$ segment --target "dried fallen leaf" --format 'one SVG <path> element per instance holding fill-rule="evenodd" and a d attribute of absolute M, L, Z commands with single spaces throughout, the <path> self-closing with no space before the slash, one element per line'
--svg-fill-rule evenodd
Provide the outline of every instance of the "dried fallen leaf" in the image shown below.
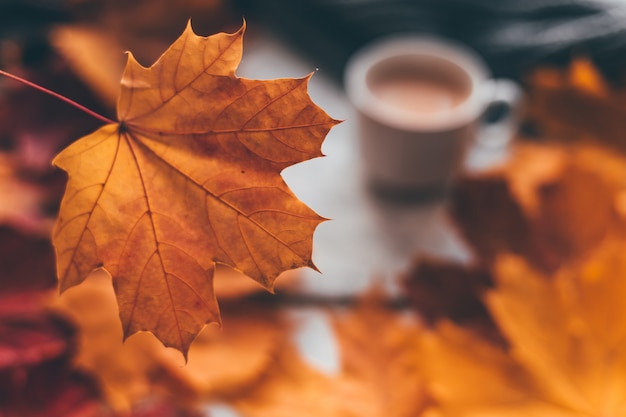
<path fill-rule="evenodd" d="M 270 415 L 274 417 L 290 417 L 296 414 L 303 417 L 316 416 L 330 416 L 339 415 L 337 411 L 341 400 L 334 389 L 330 389 L 333 380 L 327 375 L 305 363 L 293 345 L 286 345 L 273 363 L 268 373 L 255 385 L 238 393 L 239 395 L 226 398 L 227 404 L 235 409 L 239 415 L 246 417 L 260 417 Z"/>
<path fill-rule="evenodd" d="M 155 360 L 163 371 L 157 382 L 170 392 L 174 393 L 186 391 L 187 396 L 193 399 L 204 399 L 230 395 L 234 392 L 239 392 L 258 382 L 267 373 L 275 358 L 288 342 L 288 337 L 292 326 L 285 316 L 272 308 L 251 305 L 244 301 L 224 306 L 223 313 L 229 324 L 223 330 L 212 326 L 203 330 L 193 344 L 189 352 L 189 361 L 185 367 L 181 367 L 179 354 L 169 349 L 160 349 L 156 351 Z"/>
<path fill-rule="evenodd" d="M 186 366 L 179 351 L 163 347 L 150 333 L 140 333 L 132 336 L 124 344 L 114 293 L 106 274 L 102 272 L 92 275 L 81 285 L 68 290 L 52 303 L 55 310 L 68 316 L 78 327 L 79 346 L 74 363 L 79 368 L 97 377 L 109 404 L 115 409 L 127 412 L 146 399 L 157 398 L 173 403 L 196 402 L 201 399 L 214 397 L 243 389 L 262 378 L 278 353 L 282 348 L 288 335 L 289 323 L 270 309 L 263 310 L 248 304 L 226 304 L 223 313 L 229 323 L 222 330 L 210 325 L 200 333 L 190 348 Z"/>
<path fill-rule="evenodd" d="M 416 260 L 413 265 L 404 275 L 402 279 L 406 295 L 412 307 L 418 311 L 423 319 L 431 325 L 442 319 L 449 319 L 459 324 L 494 340 L 502 340 L 482 301 L 483 293 L 492 286 L 491 272 L 483 268 L 452 263 L 450 261 L 424 257 Z"/>
<path fill-rule="evenodd" d="M 543 137 L 561 141 L 579 141 L 599 143 L 624 153 L 626 149 L 626 141 L 623 134 L 626 124 L 624 116 L 626 109 L 626 97 L 623 90 L 616 87 L 610 88 L 605 79 L 589 59 L 579 57 L 572 62 L 569 68 L 562 70 L 547 68 L 539 68 L 530 75 L 528 82 L 530 95 L 528 118 L 540 131 Z"/>
<path fill-rule="evenodd" d="M 144 68 L 130 55 L 122 80 L 122 90 L 118 105 L 119 124 L 110 124 L 72 144 L 53 161 L 69 173 L 69 181 L 53 237 L 61 291 L 81 283 L 94 269 L 102 266 L 112 275 L 125 337 L 142 330 L 152 331 L 164 344 L 186 352 L 195 336 L 207 322 L 219 322 L 219 313 L 212 286 L 214 265 L 221 262 L 241 271 L 271 290 L 276 277 L 285 270 L 314 265 L 311 260 L 312 232 L 323 219 L 296 198 L 279 175 L 284 167 L 321 155 L 320 146 L 329 129 L 337 123 L 312 102 L 307 93 L 308 78 L 259 81 L 237 78 L 234 73 L 241 57 L 243 31 L 200 38 L 189 27 L 152 67 Z"/>
<path fill-rule="evenodd" d="M 117 410 L 129 411 L 135 402 L 153 395 L 152 388 L 148 375 L 152 362 L 150 356 L 155 349 L 162 347 L 147 334 L 139 334 L 129 339 L 127 344 L 122 344 L 122 332 L 117 313 L 117 307 L 107 276 L 103 272 L 94 274 L 79 287 L 73 288 L 64 293 L 59 300 L 54 300 L 54 308 L 72 320 L 78 329 L 78 350 L 74 362 L 77 367 L 97 377 L 109 404 Z"/>
<path fill-rule="evenodd" d="M 429 401 L 419 369 L 423 359 L 419 353 L 419 343 L 422 331 L 414 316 L 389 309 L 377 296 L 367 295 L 353 311 L 332 314 L 332 323 L 339 344 L 341 363 L 337 374 L 325 373 L 305 363 L 293 347 L 285 348 L 265 377 L 254 386 L 241 392 L 238 396 L 225 399 L 243 416 L 250 417 L 272 416 L 276 417 L 299 416 L 366 416 L 411 417 L 419 415 Z"/>
<path fill-rule="evenodd" d="M 533 242 L 543 263 L 548 269 L 557 268 L 565 260 L 576 261 L 585 257 L 608 235 L 623 227 L 616 209 L 616 191 L 599 176 L 591 171 L 581 167 L 570 165 L 562 173 L 559 181 L 542 184 L 537 191 L 541 209 L 532 223 Z"/>
<path fill-rule="evenodd" d="M 413 315 L 407 312 L 394 310 L 384 306 L 383 301 L 374 294 L 367 294 L 359 306 L 349 313 L 336 317 L 333 323 L 341 351 L 341 374 L 343 382 L 339 392 L 344 401 L 345 415 L 364 416 L 412 417 L 420 415 L 429 401 L 420 369 L 423 358 L 419 353 L 419 345 L 422 335 L 422 329 Z"/>
<path fill-rule="evenodd" d="M 626 412 L 626 400 L 623 395 L 626 385 L 626 310 L 622 307 L 626 294 L 624 240 L 608 239 L 594 251 L 593 256 L 580 265 L 563 267 L 550 279 L 532 268 L 519 257 L 501 256 L 496 263 L 496 287 L 487 297 L 488 308 L 511 347 L 509 351 L 493 345 L 447 323 L 424 338 L 425 353 L 430 360 L 424 362 L 431 389 L 443 415 L 466 416 L 621 416 Z"/>
<path fill-rule="evenodd" d="M 464 179 L 455 197 L 453 211 L 468 242 L 493 271 L 495 287 L 481 298 L 505 343 L 499 343 L 470 327 L 462 327 L 446 318 L 423 337 L 424 374 L 436 403 L 426 414 L 430 416 L 480 417 L 491 416 L 621 416 L 626 412 L 624 393 L 626 377 L 626 316 L 623 301 L 626 292 L 624 247 L 624 221 L 625 161 L 613 149 L 626 149 L 622 134 L 626 107 L 623 91 L 612 90 L 589 61 L 578 59 L 565 71 L 539 68 L 531 82 L 530 116 L 549 143 L 515 145 L 515 151 L 507 165 L 486 175 Z M 567 145 L 555 141 L 570 140 Z"/>
<path fill-rule="evenodd" d="M 487 263 L 491 262 L 496 254 L 504 250 L 516 253 L 520 253 L 526 251 L 530 243 L 530 229 L 528 221 L 522 208 L 513 195 L 507 180 L 500 175 L 490 175 L 486 176 L 461 178 L 456 185 L 452 198 L 451 213 L 463 236 L 478 256 Z M 484 205 L 489 200 L 489 206 Z"/>
<path fill-rule="evenodd" d="M 620 211 L 620 201 L 626 189 L 624 181 L 626 170 L 623 160 L 619 161 L 607 151 L 593 146 L 571 145 L 567 148 L 556 146 L 519 145 L 513 157 L 507 166 L 486 174 L 463 178 L 454 192 L 451 211 L 460 230 L 479 258 L 488 264 L 500 253 L 513 253 L 522 256 L 535 267 L 549 273 L 569 262 L 577 262 L 585 257 L 609 235 L 619 235 L 624 233 L 624 218 Z"/>

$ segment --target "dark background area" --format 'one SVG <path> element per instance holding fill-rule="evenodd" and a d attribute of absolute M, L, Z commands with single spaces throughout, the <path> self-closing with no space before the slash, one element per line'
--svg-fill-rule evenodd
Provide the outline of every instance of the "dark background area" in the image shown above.
<path fill-rule="evenodd" d="M 482 55 L 496 76 L 520 79 L 529 68 L 539 64 L 565 65 L 574 54 L 585 54 L 593 59 L 609 79 L 617 81 L 626 59 L 626 3 L 618 1 L 578 0 L 297 0 L 236 0 L 237 7 L 246 15 L 261 19 L 271 28 L 307 53 L 326 71 L 339 80 L 348 57 L 362 45 L 378 37 L 399 33 L 423 33 L 440 35 L 468 44 Z"/>
<path fill-rule="evenodd" d="M 240 16 L 260 21 L 306 54 L 326 72 L 337 80 L 341 80 L 344 65 L 351 54 L 366 43 L 378 37 L 399 33 L 423 33 L 444 36 L 467 44 L 479 52 L 490 66 L 495 76 L 520 79 L 527 69 L 538 64 L 565 65 L 574 54 L 585 54 L 591 57 L 609 79 L 617 82 L 626 60 L 626 3 L 619 0 L 296 0 L 233 0 L 216 2 L 232 10 L 231 17 Z M 17 33 L 35 38 L 49 24 L 72 20 L 90 13 L 98 13 L 98 4 L 118 2 L 43 0 L 0 0 L 0 38 Z M 195 21 L 209 18 L 206 16 L 192 16 Z"/>

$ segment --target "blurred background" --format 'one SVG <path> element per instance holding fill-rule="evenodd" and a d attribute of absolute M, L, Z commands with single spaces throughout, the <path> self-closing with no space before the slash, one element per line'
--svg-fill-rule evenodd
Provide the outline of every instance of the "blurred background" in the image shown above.
<path fill-rule="evenodd" d="M 359 187 L 351 108 L 343 92 L 343 69 L 352 53 L 376 38 L 399 33 L 437 34 L 467 44 L 482 56 L 496 77 L 512 78 L 527 88 L 535 70 L 551 67 L 539 92 L 556 93 L 530 109 L 542 117 L 564 101 L 574 106 L 554 115 L 558 126 L 549 133 L 571 133 L 561 128 L 570 125 L 614 150 L 624 151 L 625 94 L 622 89 L 626 65 L 626 2 L 619 0 L 50 0 L 0 0 L 0 68 L 56 91 L 112 119 L 127 49 L 147 67 L 178 37 L 191 17 L 195 33 L 235 32 L 247 20 L 243 60 L 238 74 L 250 78 L 301 77 L 317 69 L 309 88 L 313 100 L 335 118 L 347 120 L 332 130 L 322 148 L 328 156 L 291 167 L 282 174 L 297 196 L 322 216 L 334 219 L 321 225 L 315 233 L 314 259 L 322 274 L 307 269 L 294 274 L 276 296 L 258 296 L 259 287 L 223 285 L 220 301 L 229 329 L 220 345 L 198 344 L 207 359 L 183 368 L 179 356 L 173 360 L 158 343 L 122 347 L 114 313 L 105 328 L 81 322 L 85 314 L 78 299 L 63 302 L 75 321 L 41 310 L 40 295 L 56 288 L 54 257 L 49 237 L 66 181 L 65 175 L 50 163 L 62 148 L 102 125 L 99 121 L 38 91 L 0 77 L 0 405 L 0 416 L 117 416 L 75 412 L 99 397 L 102 387 L 113 409 L 128 409 L 145 396 L 169 399 L 138 416 L 256 415 L 227 407 L 206 408 L 200 415 L 191 399 L 235 398 L 275 368 L 282 369 L 287 335 L 308 364 L 329 374 L 338 373 L 340 352 L 327 314 L 331 307 L 353 307 L 358 296 L 377 283 L 391 284 L 384 317 L 386 327 L 415 299 L 422 316 L 434 320 L 444 316 L 461 321 L 481 317 L 479 327 L 502 344 L 475 290 L 492 284 L 486 270 L 501 249 L 523 254 L 545 270 L 553 271 L 566 260 L 576 258 L 618 222 L 614 195 L 604 191 L 605 181 L 587 173 L 598 159 L 586 158 L 582 169 L 573 162 L 575 176 L 555 179 L 534 204 L 548 204 L 547 215 L 531 218 L 509 188 L 539 177 L 537 166 L 552 158 L 554 152 L 535 153 L 496 178 L 468 180 L 448 204 L 396 206 L 370 200 Z M 232 376 L 223 366 L 225 354 L 240 351 L 242 356 L 229 358 L 234 363 L 248 357 L 257 360 L 250 374 Z M 423 255 L 442 257 L 447 275 L 442 278 L 438 260 L 421 271 L 413 261 Z M 110 330 L 117 345 L 84 346 Z M 586 59 L 576 72 L 573 94 L 568 71 L 579 56 Z M 278 315 L 279 308 L 257 313 L 272 303 L 290 309 L 289 321 Z M 467 281 L 465 266 L 477 259 L 480 266 Z M 286 387 L 306 383 L 288 372 Z M 107 298 L 111 302 L 110 282 L 102 277 Z M 501 217 L 489 214 L 484 201 L 494 210 L 501 209 Z M 624 210 L 623 181 L 617 181 Z M 593 224 L 586 229 L 577 226 L 590 218 Z M 81 362 L 80 375 L 68 363 Z M 312 403 L 322 395 L 310 388 Z M 114 301 L 98 311 L 114 311 Z M 290 396 L 277 389 L 277 401 Z M 417 276 L 432 280 L 427 289 Z M 362 323 L 367 332 L 381 331 L 383 324 L 373 330 Z M 417 279 L 407 291 L 406 279 Z M 572 207 L 582 211 L 563 216 Z M 596 222 L 590 211 L 604 216 Z M 364 331 L 366 341 L 378 339 Z M 285 324 L 295 317 L 298 326 Z"/>
<path fill-rule="evenodd" d="M 261 2 L 238 0 L 236 5 L 248 15 L 260 18 L 267 25 L 291 41 L 339 78 L 346 60 L 357 48 L 378 37 L 399 33 L 420 33 L 441 35 L 469 45 L 481 54 L 498 77 L 520 78 L 530 67 L 539 63 L 565 64 L 575 53 L 586 53 L 608 73 L 615 75 L 624 62 L 624 16 L 626 10 L 623 2 L 618 0 L 531 0 L 527 1 L 509 0 L 496 1 L 476 0 L 312 0 L 293 2 L 282 0 L 272 0 Z"/>
<path fill-rule="evenodd" d="M 148 58 L 152 55 L 146 45 L 171 38 L 180 32 L 181 22 L 191 17 L 200 32 L 224 31 L 237 27 L 243 16 L 250 21 L 252 33 L 261 26 L 276 33 L 338 80 L 348 58 L 356 49 L 375 38 L 391 34 L 411 32 L 435 34 L 458 40 L 471 46 L 484 57 L 496 76 L 518 78 L 530 67 L 539 63 L 566 63 L 574 53 L 587 53 L 608 74 L 615 75 L 623 63 L 625 6 L 621 0 L 504 0 L 496 2 L 480 0 L 305 0 L 294 2 L 283 0 L 252 1 L 242 0 L 126 1 L 65 0 L 35 1 L 3 0 L 0 4 L 0 37 L 17 40 L 34 47 L 38 37 L 45 39 L 45 32 L 56 24 L 78 22 L 107 29 L 110 36 L 129 47 L 134 43 L 143 42 L 142 48 L 132 48 Z"/>

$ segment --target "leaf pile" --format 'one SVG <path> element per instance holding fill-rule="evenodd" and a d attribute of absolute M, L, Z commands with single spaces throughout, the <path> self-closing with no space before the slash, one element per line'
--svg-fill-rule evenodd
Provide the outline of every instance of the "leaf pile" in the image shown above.
<path fill-rule="evenodd" d="M 506 165 L 483 174 L 462 178 L 453 194 L 451 213 L 462 235 L 475 256 L 472 265 L 456 265 L 422 258 L 405 277 L 406 289 L 415 306 L 433 326 L 421 339 L 422 373 L 434 402 L 427 416 L 619 416 L 626 411 L 623 394 L 626 368 L 624 291 L 626 287 L 624 217 L 624 193 L 626 189 L 626 159 L 613 151 L 625 142 L 612 135 L 611 128 L 622 116 L 623 111 L 592 113 L 603 107 L 621 108 L 621 93 L 610 89 L 588 61 L 577 60 L 569 70 L 569 78 L 551 70 L 537 70 L 541 84 L 532 84 L 530 114 L 548 136 L 541 142 L 516 144 L 511 158 Z M 457 293 L 459 284 L 467 292 L 465 297 Z"/>
<path fill-rule="evenodd" d="M 425 372 L 432 393 L 438 402 L 441 415 L 460 416 L 494 416 L 498 415 L 523 416 L 618 416 L 626 412 L 626 403 L 623 396 L 626 371 L 625 327 L 626 317 L 623 300 L 626 295 L 624 240 L 606 241 L 586 262 L 574 267 L 563 267 L 551 276 L 546 276 L 530 267 L 523 259 L 504 255 L 498 258 L 495 268 L 496 289 L 488 293 L 485 301 L 490 313 L 509 344 L 506 350 L 448 322 L 441 322 L 434 331 L 424 338 Z M 479 380 L 480 385 L 470 383 Z"/>
<path fill-rule="evenodd" d="M 306 89 L 308 78 L 256 82 L 235 77 L 244 31 L 201 38 L 188 29 L 150 69 L 129 58 L 118 103 L 118 122 L 109 124 L 62 150 L 55 162 L 69 172 L 70 180 L 55 235 L 63 295 L 47 294 L 54 273 L 49 242 L 40 235 L 49 229 L 47 205 L 60 199 L 59 187 L 40 163 L 73 138 L 72 117 L 50 118 L 18 90 L 0 98 L 0 140 L 7 150 L 0 155 L 0 222 L 0 416 L 197 416 L 201 407 L 218 404 L 237 416 L 531 416 L 622 416 L 626 411 L 623 394 L 626 377 L 625 243 L 626 163 L 620 154 L 623 93 L 606 83 L 588 60 L 576 60 L 568 71 L 540 69 L 530 79 L 531 98 L 528 116 L 545 137 L 516 145 L 508 164 L 486 173 L 461 178 L 451 197 L 450 214 L 475 258 L 468 266 L 439 259 L 420 258 L 404 278 L 404 297 L 413 309 L 376 291 L 338 307 L 316 299 L 265 296 L 259 289 L 272 287 L 279 272 L 311 264 L 311 234 L 322 219 L 297 200 L 279 176 L 282 168 L 320 155 L 321 141 L 335 122 L 310 101 Z M 308 362 L 294 340 L 301 324 L 291 313 L 306 303 L 325 319 L 336 341 L 337 369 L 323 370 Z M 41 125 L 20 119 L 31 102 Z M 225 327 L 203 325 L 220 313 Z M 71 34 L 56 32 L 57 40 L 85 34 L 75 30 Z M 143 328 L 153 331 L 168 347 Z"/>

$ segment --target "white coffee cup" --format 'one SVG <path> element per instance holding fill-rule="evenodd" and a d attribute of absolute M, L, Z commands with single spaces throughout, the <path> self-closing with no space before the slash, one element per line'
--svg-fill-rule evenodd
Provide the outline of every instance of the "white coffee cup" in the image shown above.
<path fill-rule="evenodd" d="M 379 40 L 363 48 L 351 57 L 346 67 L 344 83 L 349 99 L 358 112 L 358 135 L 363 161 L 364 173 L 369 183 L 379 190 L 392 190 L 395 194 L 429 191 L 445 188 L 459 171 L 469 146 L 477 141 L 505 144 L 510 140 L 516 129 L 521 90 L 512 80 L 492 80 L 487 67 L 476 53 L 459 43 L 432 37 L 402 36 Z M 511 109 L 506 116 L 487 126 L 482 120 L 487 108 L 496 103 L 503 103 Z"/>

